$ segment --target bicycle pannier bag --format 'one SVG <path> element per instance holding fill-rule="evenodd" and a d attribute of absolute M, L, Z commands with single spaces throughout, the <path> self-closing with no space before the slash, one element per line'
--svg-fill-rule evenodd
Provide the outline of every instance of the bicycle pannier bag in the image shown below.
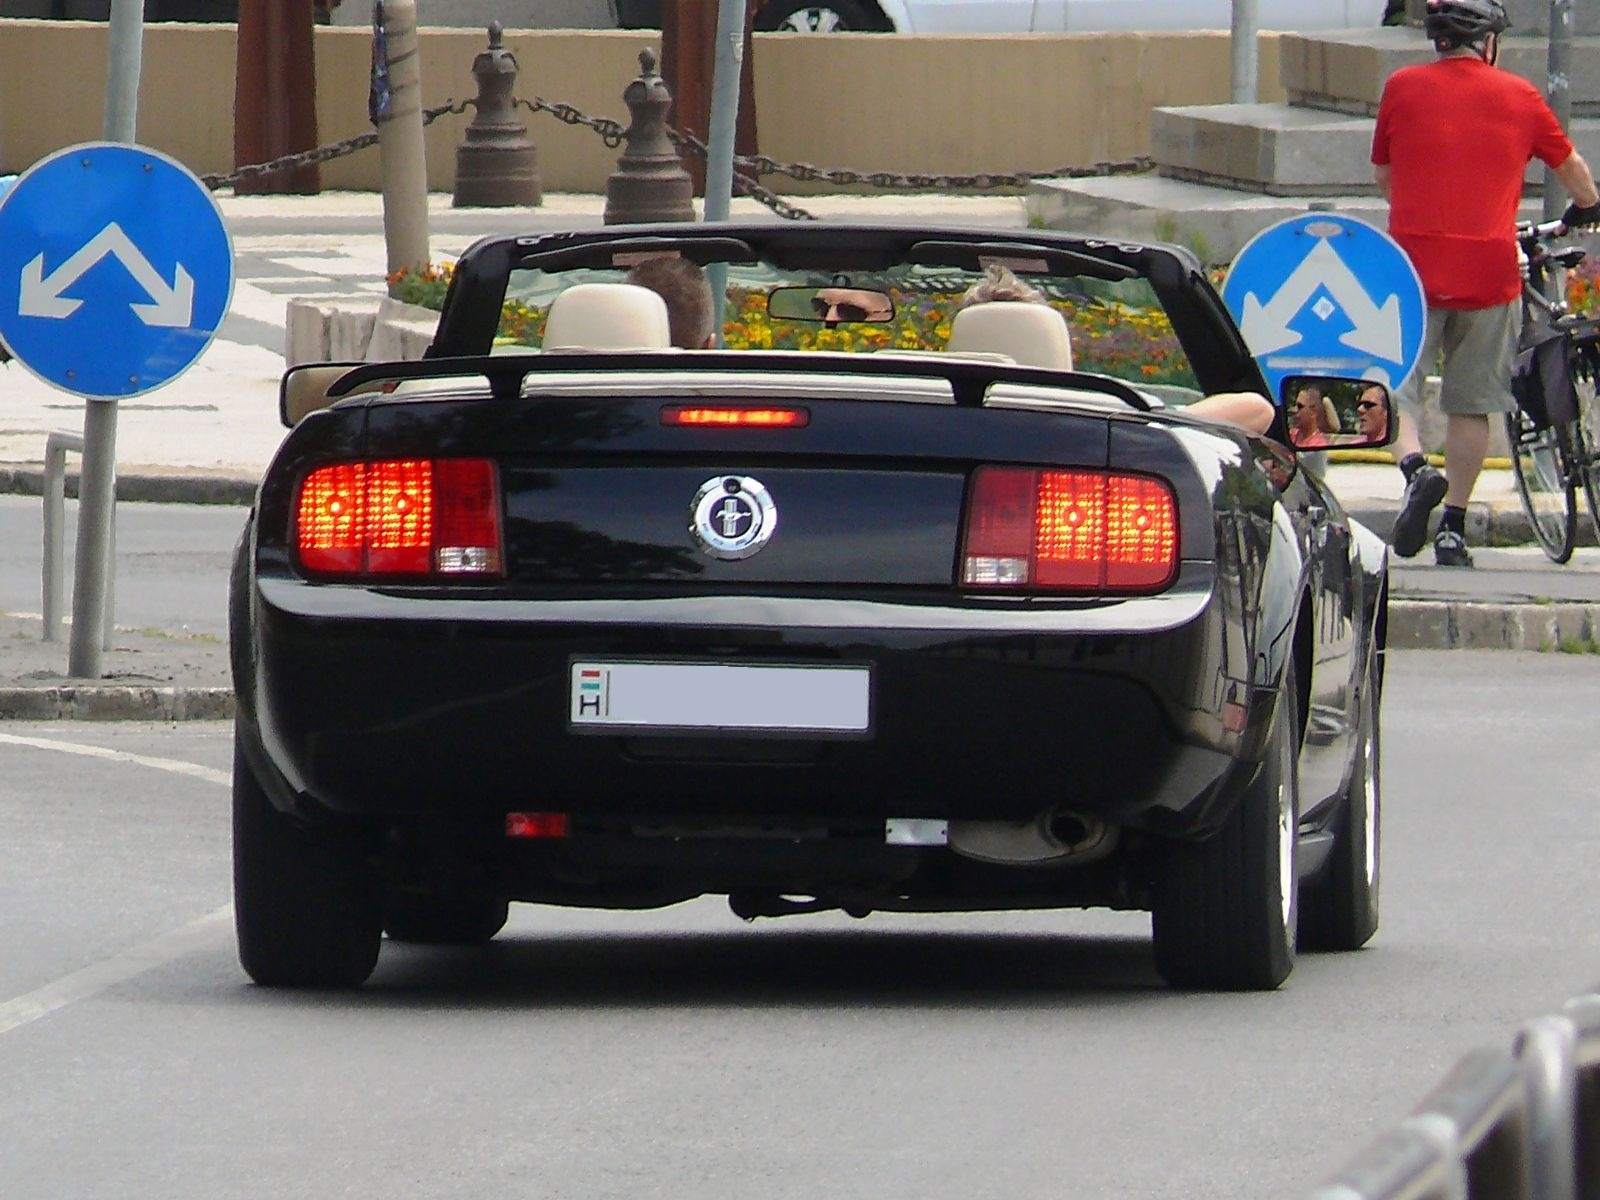
<path fill-rule="evenodd" d="M 1554 423 L 1564 424 L 1575 419 L 1577 414 L 1577 394 L 1566 339 L 1555 336 L 1519 353 L 1515 361 L 1512 379 L 1512 390 L 1517 403 L 1536 428 L 1543 429 Z"/>

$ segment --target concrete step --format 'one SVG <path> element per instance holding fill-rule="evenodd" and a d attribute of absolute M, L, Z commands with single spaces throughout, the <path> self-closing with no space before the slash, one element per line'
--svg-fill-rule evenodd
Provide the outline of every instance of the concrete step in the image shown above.
<path fill-rule="evenodd" d="M 1303 214 L 1316 204 L 1359 217 L 1380 228 L 1387 228 L 1387 205 L 1378 195 L 1350 196 L 1330 191 L 1291 198 L 1152 175 L 1035 181 L 1026 200 L 1030 219 L 1046 227 L 1106 237 L 1171 242 L 1187 246 L 1205 263 L 1229 263 L 1252 237 L 1275 222 Z M 1542 220 L 1541 202 L 1529 197 L 1520 208 L 1521 220 Z"/>
<path fill-rule="evenodd" d="M 1287 197 L 1307 197 L 1332 193 L 1350 196 L 1375 194 L 1370 156 L 1375 119 L 1286 104 L 1232 104 L 1156 108 L 1151 116 L 1151 148 L 1160 172 L 1167 177 Z M 1569 131 L 1580 152 L 1591 161 L 1600 161 L 1600 117 L 1574 120 Z M 1531 163 L 1527 179 L 1531 187 L 1542 184 L 1543 164 Z"/>
<path fill-rule="evenodd" d="M 1402 66 L 1433 61 L 1436 53 L 1420 31 L 1409 26 L 1377 29 L 1334 31 L 1313 35 L 1285 34 L 1280 41 L 1280 76 L 1290 104 L 1359 116 L 1375 116 L 1384 81 Z M 1600 117 L 1600 29 L 1591 34 L 1574 38 L 1569 75 L 1574 117 Z M 1500 67 L 1527 79 L 1543 91 L 1548 79 L 1548 40 L 1543 36 L 1509 36 L 1503 40 Z M 1600 5 L 1590 5 L 1596 21 L 1600 21 Z"/>

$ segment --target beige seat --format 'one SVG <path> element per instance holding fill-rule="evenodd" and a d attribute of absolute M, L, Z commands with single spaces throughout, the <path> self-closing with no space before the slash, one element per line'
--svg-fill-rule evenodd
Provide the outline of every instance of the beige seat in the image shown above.
<path fill-rule="evenodd" d="M 557 295 L 550 308 L 543 343 L 545 350 L 645 350 L 671 348 L 668 310 L 660 294 L 639 285 L 590 283 L 571 286 Z"/>
<path fill-rule="evenodd" d="M 1047 305 L 1026 302 L 996 301 L 977 304 L 959 311 L 954 318 L 946 348 L 950 353 L 981 353 L 1006 355 L 1020 365 L 1061 370 L 1072 370 L 1072 354 L 1067 324 L 1060 313 Z"/>

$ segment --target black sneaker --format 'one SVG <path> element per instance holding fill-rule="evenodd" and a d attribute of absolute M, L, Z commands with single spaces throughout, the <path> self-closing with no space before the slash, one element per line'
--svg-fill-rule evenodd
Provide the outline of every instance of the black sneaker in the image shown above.
<path fill-rule="evenodd" d="M 1433 509 L 1441 503 L 1447 493 L 1447 481 L 1439 471 L 1430 465 L 1424 464 L 1415 471 L 1407 485 L 1395 523 L 1391 543 L 1396 555 L 1409 559 L 1418 554 L 1426 540 L 1429 517 Z"/>
<path fill-rule="evenodd" d="M 1440 528 L 1434 539 L 1435 565 L 1451 567 L 1473 567 L 1473 560 L 1462 535 L 1456 531 Z"/>

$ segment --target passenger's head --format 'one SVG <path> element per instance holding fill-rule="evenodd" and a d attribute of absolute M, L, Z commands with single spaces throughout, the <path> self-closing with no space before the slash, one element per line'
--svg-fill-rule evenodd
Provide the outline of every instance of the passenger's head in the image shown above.
<path fill-rule="evenodd" d="M 667 307 L 672 345 L 685 349 L 704 349 L 715 345 L 715 336 L 712 293 L 704 271 L 699 265 L 684 257 L 662 257 L 649 259 L 634 266 L 627 275 L 626 282 L 649 288 L 661 296 Z"/>
<path fill-rule="evenodd" d="M 955 306 L 958 311 L 976 304 L 991 302 L 1020 302 L 1046 304 L 1047 300 L 1043 293 L 1017 277 L 1010 269 L 1001 264 L 991 263 L 985 267 L 985 278 L 967 289 Z"/>

